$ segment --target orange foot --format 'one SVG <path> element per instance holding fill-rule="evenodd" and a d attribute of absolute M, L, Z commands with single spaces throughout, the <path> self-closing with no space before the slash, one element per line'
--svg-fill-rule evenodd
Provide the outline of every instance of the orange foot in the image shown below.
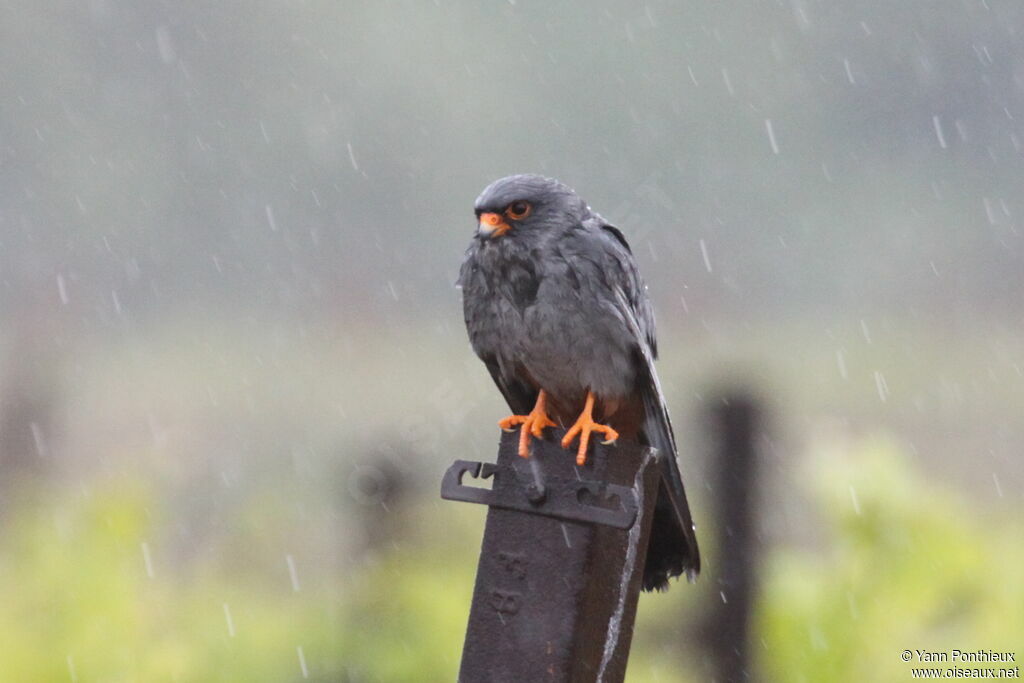
<path fill-rule="evenodd" d="M 523 458 L 529 457 L 529 438 L 531 434 L 537 438 L 541 438 L 545 427 L 556 426 L 546 413 L 546 393 L 541 389 L 534 407 L 528 415 L 513 415 L 499 421 L 499 426 L 506 431 L 511 431 L 517 425 L 521 425 L 518 453 Z"/>
<path fill-rule="evenodd" d="M 576 462 L 580 466 L 584 465 L 587 458 L 586 454 L 591 432 L 599 432 L 604 434 L 607 439 L 601 443 L 606 444 L 613 443 L 619 436 L 618 432 L 609 426 L 594 422 L 592 415 L 595 399 L 593 393 L 588 391 L 586 402 L 584 408 L 576 422 L 567 432 L 561 442 L 562 448 L 568 448 L 575 437 L 580 436 Z"/>

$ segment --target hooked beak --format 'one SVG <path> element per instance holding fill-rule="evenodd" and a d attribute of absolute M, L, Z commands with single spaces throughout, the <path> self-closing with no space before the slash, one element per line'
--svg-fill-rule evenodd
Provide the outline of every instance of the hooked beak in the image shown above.
<path fill-rule="evenodd" d="M 506 233 L 511 227 L 500 214 L 491 212 L 485 212 L 479 216 L 478 234 L 485 237 L 498 237 Z"/>

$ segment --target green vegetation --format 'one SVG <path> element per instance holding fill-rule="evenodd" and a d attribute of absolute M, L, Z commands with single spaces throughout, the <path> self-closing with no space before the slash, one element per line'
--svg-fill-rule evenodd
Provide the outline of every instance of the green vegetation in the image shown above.
<path fill-rule="evenodd" d="M 120 481 L 83 496 L 69 492 L 66 502 L 53 509 L 35 509 L 20 515 L 3 540 L 3 560 L 0 564 L 0 602 L 0 679 L 7 681 L 173 681 L 291 680 L 300 677 L 299 646 L 308 660 L 321 661 L 336 646 L 327 612 L 314 602 L 261 588 L 252 576 L 230 579 L 206 567 L 159 567 L 149 576 L 150 535 L 158 512 L 144 486 Z"/>
<path fill-rule="evenodd" d="M 16 681 L 276 681 L 309 679 L 365 681 L 438 681 L 454 679 L 475 565 L 474 557 L 482 516 L 477 509 L 429 501 L 402 513 L 401 536 L 368 552 L 358 565 L 302 567 L 299 591 L 266 541 L 286 538 L 291 518 L 261 496 L 242 506 L 229 543 L 199 555 L 173 556 L 183 540 L 153 537 L 160 528 L 172 528 L 158 494 L 141 482 L 120 478 L 86 491 L 48 492 L 56 507 L 23 505 L 0 540 L 0 679 Z M 817 452 L 805 478 L 815 498 L 821 538 L 812 548 L 774 550 L 767 561 L 757 622 L 760 662 L 769 681 L 823 681 L 894 680 L 908 675 L 909 665 L 898 660 L 902 649 L 1012 649 L 1024 641 L 1024 552 L 1019 517 L 976 515 L 955 494 L 924 481 L 893 441 L 875 438 Z M 630 671 L 631 682 L 678 680 L 692 674 L 694 650 L 668 641 L 655 628 L 694 620 L 693 592 L 680 585 L 665 598 L 645 598 Z"/>
<path fill-rule="evenodd" d="M 875 437 L 852 451 L 818 462 L 813 472 L 827 543 L 825 550 L 775 552 L 764 583 L 759 633 L 764 645 L 762 662 L 769 679 L 784 681 L 852 681 L 908 679 L 911 665 L 899 660 L 904 649 L 938 651 L 987 649 L 1019 652 L 1024 638 L 1024 530 L 1020 517 L 977 516 L 955 492 L 923 482 L 894 442 Z"/>

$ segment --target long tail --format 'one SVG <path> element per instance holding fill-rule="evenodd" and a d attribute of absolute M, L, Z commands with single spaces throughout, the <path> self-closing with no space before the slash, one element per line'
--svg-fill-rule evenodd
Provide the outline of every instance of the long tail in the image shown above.
<path fill-rule="evenodd" d="M 640 379 L 640 389 L 645 414 L 642 435 L 647 444 L 658 450 L 658 462 L 667 486 L 659 487 L 643 579 L 643 590 L 667 590 L 668 579 L 685 573 L 689 581 L 694 581 L 700 570 L 700 559 L 696 536 L 678 464 L 674 434 L 667 409 L 651 359 L 645 358 L 641 366 L 644 370 Z"/>

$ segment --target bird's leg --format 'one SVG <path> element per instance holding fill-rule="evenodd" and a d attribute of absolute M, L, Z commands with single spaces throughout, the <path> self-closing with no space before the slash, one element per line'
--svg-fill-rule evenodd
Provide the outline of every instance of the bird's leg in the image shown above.
<path fill-rule="evenodd" d="M 545 390 L 540 390 L 534 407 L 528 415 L 513 415 L 499 421 L 499 426 L 506 431 L 511 431 L 517 425 L 521 425 L 518 452 L 520 456 L 525 458 L 529 457 L 529 438 L 531 434 L 537 438 L 543 437 L 543 428 L 556 425 L 546 413 L 546 404 L 547 396 Z"/>
<path fill-rule="evenodd" d="M 566 433 L 561 443 L 563 448 L 568 448 L 575 437 L 579 434 L 579 444 L 576 461 L 579 466 L 584 465 L 587 457 L 586 453 L 591 432 L 601 432 L 606 436 L 606 440 L 601 443 L 608 444 L 613 442 L 619 437 L 618 432 L 609 426 L 595 423 L 592 416 L 595 398 L 592 392 L 588 391 L 584 408 L 577 420 Z"/>

